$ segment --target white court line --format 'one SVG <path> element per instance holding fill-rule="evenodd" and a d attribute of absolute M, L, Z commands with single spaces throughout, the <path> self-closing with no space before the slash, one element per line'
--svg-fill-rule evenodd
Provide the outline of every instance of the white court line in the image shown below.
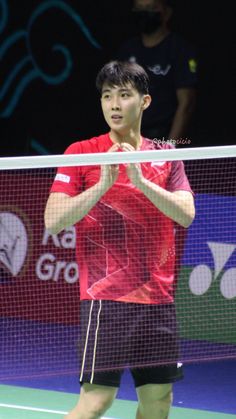
<path fill-rule="evenodd" d="M 39 412 L 49 413 L 56 414 L 68 414 L 68 412 L 64 411 L 51 410 L 39 408 L 37 408 L 26 406 L 16 405 L 6 404 L 0 403 L 0 407 L 7 408 L 22 410 L 32 411 Z M 104 417 L 101 419 L 115 419 L 117 418 L 112 418 Z"/>

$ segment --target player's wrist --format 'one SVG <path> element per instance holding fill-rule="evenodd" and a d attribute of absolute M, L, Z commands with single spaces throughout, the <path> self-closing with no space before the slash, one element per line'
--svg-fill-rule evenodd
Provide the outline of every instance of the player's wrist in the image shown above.
<path fill-rule="evenodd" d="M 97 184 L 96 187 L 97 192 L 102 196 L 103 195 L 110 189 L 112 185 L 108 182 L 101 179 L 100 180 Z"/>
<path fill-rule="evenodd" d="M 142 176 L 137 178 L 135 183 L 137 184 L 135 186 L 139 189 L 144 192 L 148 187 L 148 183 L 149 181 L 144 177 Z"/>

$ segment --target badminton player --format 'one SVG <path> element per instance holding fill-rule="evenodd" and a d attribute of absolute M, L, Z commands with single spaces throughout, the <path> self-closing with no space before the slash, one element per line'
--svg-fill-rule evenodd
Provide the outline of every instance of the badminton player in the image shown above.
<path fill-rule="evenodd" d="M 75 225 L 77 236 L 76 251 L 80 274 L 80 335 L 79 342 L 81 391 L 78 403 L 65 419 L 99 419 L 111 405 L 117 393 L 124 367 L 130 368 L 137 392 L 138 404 L 136 419 L 168 419 L 172 396 L 172 383 L 182 378 L 182 368 L 178 360 L 178 345 L 174 301 L 174 279 L 175 261 L 174 228 L 175 222 L 186 229 L 193 220 L 195 211 L 192 191 L 184 170 L 183 162 L 154 161 L 150 163 L 118 164 L 59 168 L 51 188 L 45 212 L 45 226 L 55 235 L 68 226 Z M 101 105 L 104 117 L 109 127 L 109 132 L 84 141 L 76 142 L 69 146 L 65 153 L 72 154 L 111 152 L 127 152 L 141 150 L 157 150 L 172 147 L 168 144 L 156 144 L 141 135 L 140 130 L 142 115 L 151 104 L 148 86 L 148 76 L 142 67 L 134 63 L 113 61 L 105 65 L 97 76 L 96 84 L 101 96 Z"/>

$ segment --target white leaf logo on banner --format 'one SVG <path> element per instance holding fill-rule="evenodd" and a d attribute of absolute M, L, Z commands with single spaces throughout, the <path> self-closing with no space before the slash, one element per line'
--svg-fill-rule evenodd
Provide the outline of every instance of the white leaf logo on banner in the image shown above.
<path fill-rule="evenodd" d="M 214 271 L 211 270 L 210 267 L 204 264 L 200 264 L 193 269 L 190 275 L 189 282 L 189 287 L 191 291 L 194 295 L 200 296 L 204 294 L 208 291 L 212 284 L 218 277 L 223 271 L 226 264 L 235 250 L 236 246 L 235 244 L 212 242 L 206 242 L 211 251 L 213 257 L 214 263 Z M 221 294 L 227 299 L 231 299 L 236 297 L 236 267 L 228 269 L 224 272 L 220 282 L 220 286 Z"/>
<path fill-rule="evenodd" d="M 24 264 L 27 253 L 28 242 L 27 233 L 24 225 L 18 216 L 12 213 L 6 212 L 2 212 L 0 215 L 0 262 L 10 271 L 13 276 L 17 276 Z"/>

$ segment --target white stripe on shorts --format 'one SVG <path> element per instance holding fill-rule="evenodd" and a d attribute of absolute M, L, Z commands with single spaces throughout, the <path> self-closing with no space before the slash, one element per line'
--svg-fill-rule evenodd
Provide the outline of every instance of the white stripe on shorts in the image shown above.
<path fill-rule="evenodd" d="M 97 315 L 97 321 L 95 333 L 94 338 L 94 347 L 93 354 L 91 376 L 90 381 L 91 385 L 93 383 L 95 366 L 97 345 L 98 335 L 100 323 L 100 317 L 102 306 L 102 302 L 103 301 L 99 300 L 99 307 Z M 89 337 L 91 325 L 92 315 L 94 307 L 94 300 L 91 301 L 89 316 L 85 342 L 83 356 L 82 364 L 81 368 L 80 381 L 84 380 L 83 379 L 84 370 L 86 357 L 87 350 Z"/>
<path fill-rule="evenodd" d="M 87 348 L 89 335 L 91 323 L 92 312 L 94 303 L 94 300 L 91 301 L 90 309 L 88 325 L 87 330 L 86 339 L 84 348 L 83 359 L 81 369 L 80 381 L 82 381 L 84 370 L 85 361 L 86 357 Z"/>
<path fill-rule="evenodd" d="M 97 316 L 97 323 L 95 335 L 94 347 L 93 356 L 92 370 L 91 374 L 90 383 L 92 384 L 94 376 L 94 371 L 96 358 L 96 354 L 97 344 L 98 334 L 100 322 L 100 315 L 102 307 L 102 302 L 103 301 L 99 300 L 99 308 Z"/>

